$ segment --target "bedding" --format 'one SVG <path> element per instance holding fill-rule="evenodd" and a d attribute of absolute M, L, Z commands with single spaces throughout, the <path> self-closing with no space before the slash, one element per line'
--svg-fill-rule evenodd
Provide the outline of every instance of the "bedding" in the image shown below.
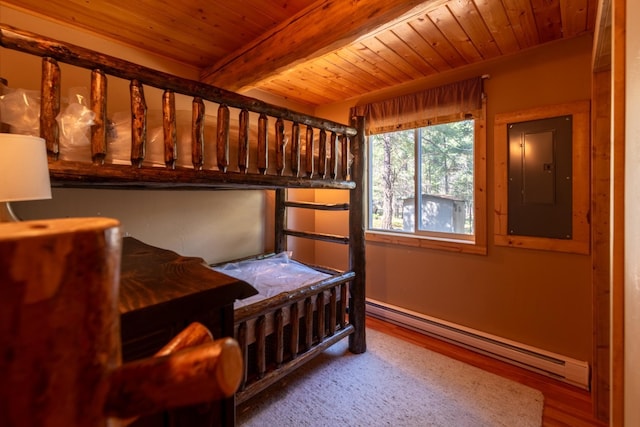
<path fill-rule="evenodd" d="M 248 283 L 258 290 L 258 294 L 235 302 L 234 308 L 245 306 L 277 295 L 284 292 L 292 291 L 301 287 L 315 283 L 332 276 L 316 270 L 292 259 L 290 252 L 282 252 L 276 255 L 259 259 L 251 259 L 228 263 L 218 266 L 213 266 L 212 269 Z"/>

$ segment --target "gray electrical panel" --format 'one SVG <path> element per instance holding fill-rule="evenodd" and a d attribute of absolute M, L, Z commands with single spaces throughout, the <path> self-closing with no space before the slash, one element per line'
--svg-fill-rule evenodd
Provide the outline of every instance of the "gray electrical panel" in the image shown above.
<path fill-rule="evenodd" d="M 572 239 L 572 115 L 508 124 L 508 234 L 514 235 L 542 237 L 560 239 Z"/>

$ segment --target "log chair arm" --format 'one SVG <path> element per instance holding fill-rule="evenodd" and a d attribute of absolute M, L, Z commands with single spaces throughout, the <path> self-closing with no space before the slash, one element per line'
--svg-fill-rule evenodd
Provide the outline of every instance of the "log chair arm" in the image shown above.
<path fill-rule="evenodd" d="M 213 339 L 208 329 L 200 323 L 192 323 L 152 357 L 128 363 L 115 370 L 111 377 L 110 386 L 105 405 L 106 415 L 123 419 L 123 424 L 128 425 L 140 416 L 155 413 L 169 409 L 214 401 L 232 396 L 239 386 L 242 373 L 242 359 L 238 343 L 232 338 Z"/>

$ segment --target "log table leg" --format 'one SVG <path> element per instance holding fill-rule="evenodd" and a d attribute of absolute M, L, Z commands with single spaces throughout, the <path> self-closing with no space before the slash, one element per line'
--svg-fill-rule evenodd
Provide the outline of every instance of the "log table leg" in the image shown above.
<path fill-rule="evenodd" d="M 117 310 L 121 232 L 117 220 L 93 218 L 9 223 L 0 224 L 0 341 L 1 356 L 0 364 L 0 425 L 16 427 L 29 426 L 84 426 L 107 426 L 107 419 L 102 409 L 109 389 L 108 373 L 120 365 L 119 315 Z"/>

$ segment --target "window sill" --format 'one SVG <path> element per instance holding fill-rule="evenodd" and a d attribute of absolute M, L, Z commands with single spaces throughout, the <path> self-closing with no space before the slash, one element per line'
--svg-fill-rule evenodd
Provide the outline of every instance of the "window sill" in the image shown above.
<path fill-rule="evenodd" d="M 434 249 L 439 250 L 469 254 L 487 255 L 487 247 L 478 244 L 472 241 L 468 241 L 448 239 L 439 239 L 431 237 L 425 237 L 413 235 L 401 235 L 396 233 L 376 231 L 365 231 L 365 238 L 366 242 L 382 243 L 384 244 L 408 246 L 418 248 Z"/>

